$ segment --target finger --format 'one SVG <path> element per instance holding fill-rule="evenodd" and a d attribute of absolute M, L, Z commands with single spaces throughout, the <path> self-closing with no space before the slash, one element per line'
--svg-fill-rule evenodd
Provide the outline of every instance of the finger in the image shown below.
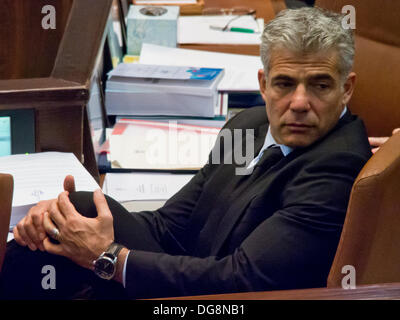
<path fill-rule="evenodd" d="M 53 223 L 53 222 L 50 217 L 48 212 L 45 212 L 44 214 L 43 221 L 43 225 L 46 233 L 50 236 L 52 235 L 54 229 L 58 227 Z M 56 239 L 54 240 L 59 240 L 57 239 Z"/>
<path fill-rule="evenodd" d="M 98 215 L 98 217 L 103 218 L 112 218 L 112 215 L 105 197 L 101 189 L 97 189 L 93 194 L 93 197 L 94 203 L 96 207 Z"/>
<path fill-rule="evenodd" d="M 388 140 L 388 137 L 369 137 L 369 142 L 371 146 L 376 146 L 376 147 L 380 146 Z"/>
<path fill-rule="evenodd" d="M 76 188 L 75 187 L 75 181 L 73 176 L 71 175 L 67 175 L 64 180 L 64 190 L 70 192 L 75 192 Z"/>
<path fill-rule="evenodd" d="M 44 247 L 46 251 L 52 254 L 65 256 L 65 253 L 63 248 L 62 245 L 52 243 L 48 237 L 47 236 L 43 242 Z"/>
<path fill-rule="evenodd" d="M 16 225 L 13 229 L 14 239 L 19 245 L 23 246 L 27 246 L 27 244 L 23 239 L 18 231 L 18 229 Z"/>
<path fill-rule="evenodd" d="M 46 211 L 53 200 L 47 200 L 40 202 L 29 210 L 28 214 L 31 218 L 32 223 L 27 230 L 27 232 L 31 237 L 34 241 L 37 247 L 44 252 L 43 241 L 46 236 L 43 225 L 43 215 L 45 211 Z"/>
<path fill-rule="evenodd" d="M 28 216 L 24 224 L 24 229 L 26 233 L 33 243 L 35 247 L 40 249 L 42 252 L 44 249 L 42 245 L 42 238 L 41 240 L 39 236 L 39 232 L 36 228 L 34 224 L 31 216 Z M 31 249 L 33 248 L 31 247 L 30 247 Z"/>
<path fill-rule="evenodd" d="M 44 212 L 40 212 L 39 214 L 32 214 L 32 221 L 37 231 L 38 236 L 40 241 L 43 241 L 46 236 L 45 233 L 43 225 L 43 218 Z"/>
<path fill-rule="evenodd" d="M 66 217 L 71 216 L 75 216 L 77 213 L 76 209 L 70 201 L 68 196 L 68 192 L 63 192 L 59 195 L 58 200 L 58 205 L 59 209 L 65 218 Z"/>
<path fill-rule="evenodd" d="M 379 147 L 375 148 L 374 147 L 371 151 L 374 155 L 379 149 Z"/>
<path fill-rule="evenodd" d="M 57 201 L 53 201 L 49 208 L 48 213 L 50 218 L 58 228 L 60 228 L 65 225 L 66 218 L 65 220 L 65 218 L 60 211 L 58 205 Z"/>
<path fill-rule="evenodd" d="M 25 225 L 27 217 L 24 218 L 24 219 L 20 221 L 17 225 L 18 232 L 23 241 L 32 251 L 35 251 L 37 248 L 33 241 L 30 238 L 25 229 Z"/>
<path fill-rule="evenodd" d="M 399 133 L 400 133 L 400 128 L 397 128 L 393 130 L 392 135 Z"/>

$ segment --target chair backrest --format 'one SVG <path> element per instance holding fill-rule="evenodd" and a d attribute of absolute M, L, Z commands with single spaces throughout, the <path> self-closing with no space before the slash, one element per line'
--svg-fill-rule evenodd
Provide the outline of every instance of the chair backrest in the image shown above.
<path fill-rule="evenodd" d="M 7 237 L 9 230 L 9 226 L 12 206 L 13 186 L 13 177 L 8 174 L 0 174 L 0 271 L 2 266 L 2 265 L 6 247 Z"/>
<path fill-rule="evenodd" d="M 370 158 L 356 179 L 352 189 L 346 217 L 338 248 L 328 278 L 327 287 L 339 287 L 345 275 L 341 272 L 344 266 L 349 265 L 355 267 L 356 285 L 395 282 L 400 282 L 400 154 L 400 134 L 395 134 Z"/>
<path fill-rule="evenodd" d="M 400 82 L 400 0 L 317 0 L 315 6 L 342 13 L 342 8 L 346 5 L 352 5 L 355 9 L 356 26 L 355 31 L 355 39 L 356 51 L 354 69 L 357 75 L 356 88 L 349 105 L 352 112 L 359 115 L 365 122 L 367 130 L 369 136 L 389 136 L 394 127 L 400 127 L 400 91 L 398 87 Z"/>

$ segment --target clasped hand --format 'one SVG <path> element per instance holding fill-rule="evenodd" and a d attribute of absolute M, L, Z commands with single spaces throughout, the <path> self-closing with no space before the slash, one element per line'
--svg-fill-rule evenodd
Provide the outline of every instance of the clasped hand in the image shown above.
<path fill-rule="evenodd" d="M 75 190 L 73 176 L 67 176 L 64 182 L 64 187 L 65 191 L 60 194 L 57 199 L 42 201 L 28 211 L 27 215 L 17 224 L 13 231 L 15 239 L 17 243 L 23 246 L 28 246 L 32 251 L 37 249 L 54 254 L 65 256 L 81 266 L 90 269 L 94 268 L 92 262 L 112 243 L 114 239 L 113 218 L 105 198 L 100 189 L 93 192 L 93 198 L 98 214 L 97 218 L 87 218 L 78 213 L 68 197 L 69 193 Z M 59 231 L 58 244 L 52 243 L 49 237 L 56 227 Z"/>

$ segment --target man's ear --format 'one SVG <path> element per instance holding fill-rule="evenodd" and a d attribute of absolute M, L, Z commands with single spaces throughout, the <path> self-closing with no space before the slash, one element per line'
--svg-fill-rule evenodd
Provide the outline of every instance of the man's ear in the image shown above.
<path fill-rule="evenodd" d="M 350 72 L 344 84 L 344 91 L 342 101 L 343 105 L 347 105 L 350 100 L 353 93 L 355 87 L 356 75 L 354 72 Z"/>
<path fill-rule="evenodd" d="M 266 100 L 266 95 L 265 97 L 266 87 L 266 80 L 265 71 L 263 69 L 259 69 L 258 72 L 258 78 L 260 90 L 260 92 L 265 102 Z"/>

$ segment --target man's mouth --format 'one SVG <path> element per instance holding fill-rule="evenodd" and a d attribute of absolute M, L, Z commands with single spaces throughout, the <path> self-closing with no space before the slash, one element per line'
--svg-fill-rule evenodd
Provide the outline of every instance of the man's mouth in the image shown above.
<path fill-rule="evenodd" d="M 290 131 L 295 132 L 303 132 L 308 130 L 314 126 L 306 124 L 300 123 L 288 123 L 287 122 L 286 127 L 288 127 Z"/>

